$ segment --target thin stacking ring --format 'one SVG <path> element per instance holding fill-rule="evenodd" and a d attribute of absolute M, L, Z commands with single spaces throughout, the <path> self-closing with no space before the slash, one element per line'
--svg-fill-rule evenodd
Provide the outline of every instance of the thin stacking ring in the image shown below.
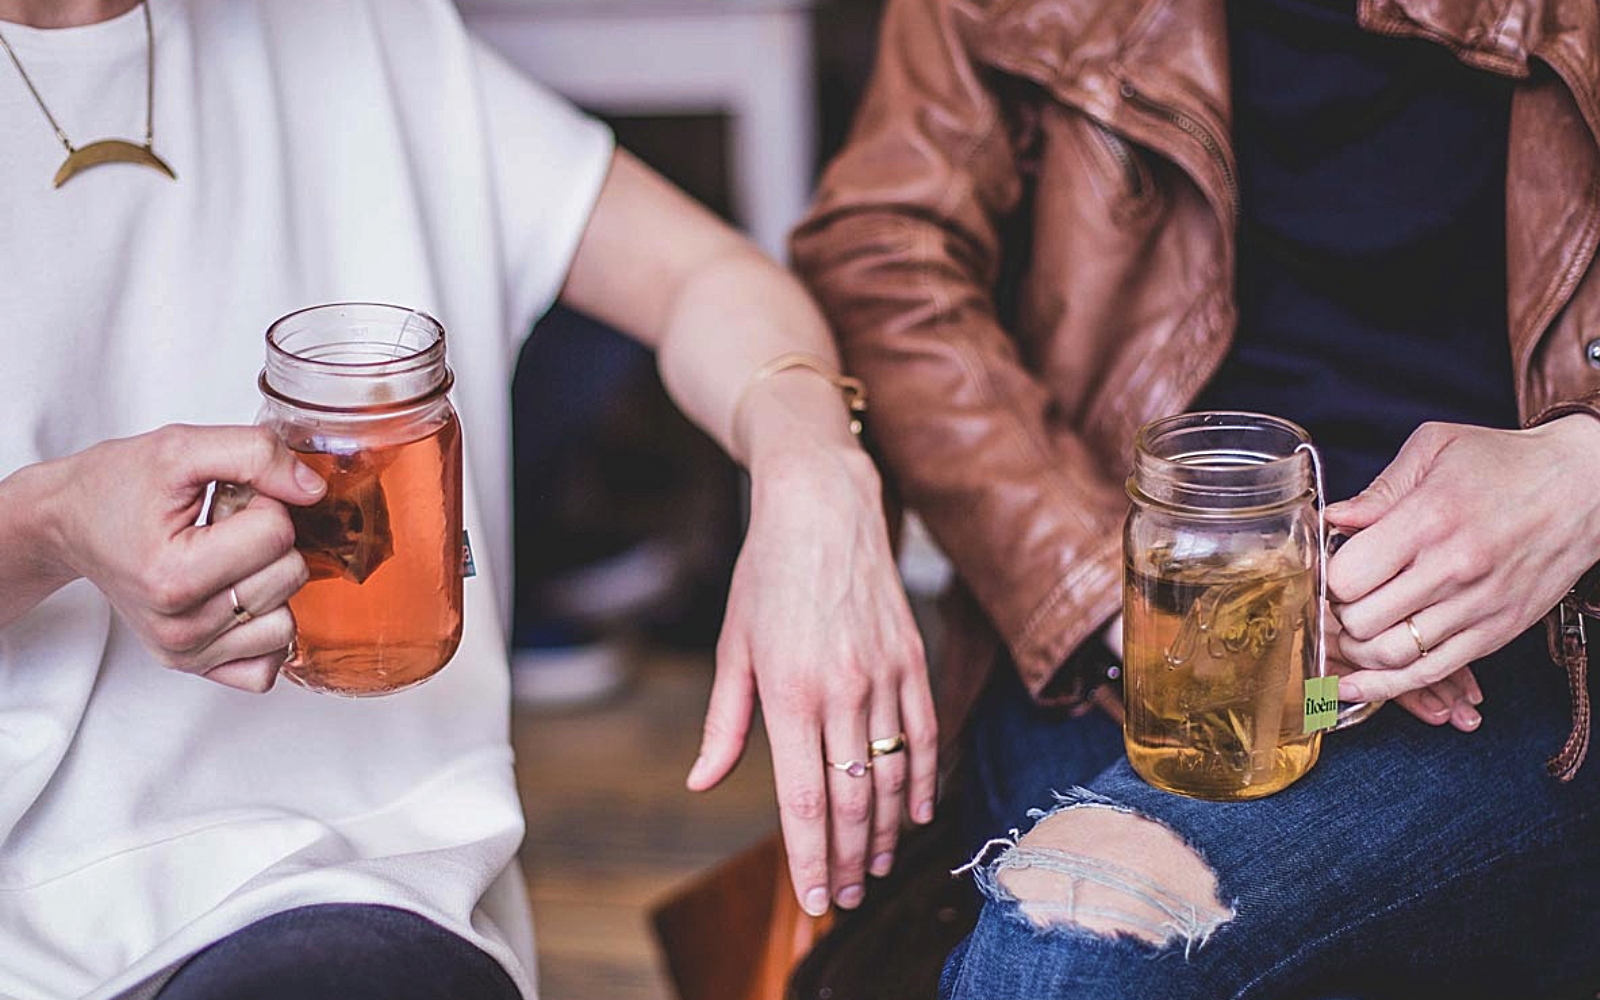
<path fill-rule="evenodd" d="M 853 778 L 860 778 L 865 777 L 874 764 L 869 760 L 854 759 L 842 762 L 828 761 L 828 767 L 841 771 Z"/>
<path fill-rule="evenodd" d="M 906 738 L 904 732 L 900 732 L 891 737 L 872 740 L 869 744 L 869 758 L 875 758 L 902 752 L 906 747 Z"/>
<path fill-rule="evenodd" d="M 1407 616 L 1404 621 L 1415 643 L 1419 656 L 1425 658 L 1429 653 L 1429 647 L 1424 643 L 1419 630 L 1412 618 L 1413 617 Z"/>
<path fill-rule="evenodd" d="M 229 586 L 229 596 L 233 606 L 231 612 L 236 624 L 241 625 L 247 624 L 254 617 L 241 603 L 235 587 Z"/>

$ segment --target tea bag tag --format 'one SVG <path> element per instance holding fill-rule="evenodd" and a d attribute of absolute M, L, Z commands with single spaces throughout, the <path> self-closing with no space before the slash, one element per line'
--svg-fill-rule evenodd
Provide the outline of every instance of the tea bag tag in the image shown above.
<path fill-rule="evenodd" d="M 476 570 L 469 535 L 466 529 L 462 530 L 462 550 L 460 568 L 462 578 L 470 578 L 476 576 Z"/>
<path fill-rule="evenodd" d="M 1340 706 L 1337 676 L 1307 678 L 1304 682 L 1304 719 L 1303 734 L 1308 735 L 1321 730 L 1331 729 L 1337 724 Z"/>

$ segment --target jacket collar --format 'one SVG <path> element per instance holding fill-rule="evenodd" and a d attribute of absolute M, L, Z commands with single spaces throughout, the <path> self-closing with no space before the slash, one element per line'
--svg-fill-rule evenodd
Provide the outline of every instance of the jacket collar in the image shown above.
<path fill-rule="evenodd" d="M 1449 47 L 1465 63 L 1523 80 L 1533 76 L 1535 60 L 1554 68 L 1571 92 L 1592 134 L 1600 141 L 1600 5 L 1591 0 L 1485 0 L 1476 4 L 1455 0 L 1360 0 L 1359 17 L 1364 27 L 1380 33 L 1429 39 Z"/>
<path fill-rule="evenodd" d="M 1071 76 L 1085 67 L 1125 60 L 1150 38 L 1163 36 L 1179 26 L 1185 29 L 1199 64 L 1227 66 L 1224 0 L 984 0 L 969 0 L 978 22 L 976 40 L 981 52 L 1005 52 L 1018 70 L 1042 82 Z M 1600 72 L 1600 3 L 1582 0 L 1359 0 L 1358 17 L 1364 28 L 1381 34 L 1429 39 L 1445 46 L 1471 65 L 1521 79 L 1531 75 L 1533 59 L 1551 62 L 1571 86 L 1587 91 L 1578 95 L 1587 115 L 1600 105 L 1595 99 Z M 1226 107 L 1225 94 L 1207 94 L 1208 102 Z"/>
<path fill-rule="evenodd" d="M 990 65 L 1034 81 L 1062 101 L 1177 160 L 1196 178 L 1224 219 L 1229 216 L 1231 176 L 1231 92 L 1225 3 L 1257 0 L 953 0 L 969 18 L 973 54 Z M 1600 143 L 1600 3 L 1584 0 L 1358 0 L 1358 19 L 1364 28 L 1379 34 L 1427 39 L 1448 48 L 1467 64 L 1522 80 L 1532 76 L 1536 59 L 1551 66 L 1570 90 L 1595 140 Z M 1215 137 L 1209 154 L 1150 126 L 1152 106 L 1180 114 Z M 1131 97 L 1146 97 L 1143 108 L 1130 108 Z"/>
<path fill-rule="evenodd" d="M 1490 0 L 1468 4 L 1458 0 L 1359 0 L 1359 18 L 1364 27 L 1380 33 L 1431 39 L 1447 46 L 1467 63 L 1520 79 L 1530 76 L 1532 58 L 1545 58 L 1550 51 L 1589 50 L 1592 54 L 1600 27 L 1600 8 L 1589 0 Z"/>
<path fill-rule="evenodd" d="M 1233 213 L 1230 87 L 1225 0 L 997 0 L 986 6 L 977 0 L 968 43 L 980 62 L 1033 81 L 1062 102 L 1180 163 L 1200 183 L 1224 220 Z M 1176 116 L 1187 123 L 1181 131 L 1171 126 Z"/>

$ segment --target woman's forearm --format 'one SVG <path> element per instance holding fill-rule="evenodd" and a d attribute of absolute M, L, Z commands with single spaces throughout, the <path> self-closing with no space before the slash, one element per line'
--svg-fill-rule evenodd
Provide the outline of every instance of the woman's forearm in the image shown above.
<path fill-rule="evenodd" d="M 838 366 L 837 352 L 822 316 L 796 280 L 728 226 L 623 151 L 617 154 L 561 294 L 564 301 L 614 326 L 656 350 L 663 379 L 676 404 L 735 458 L 752 467 L 773 457 L 823 453 L 863 455 L 848 430 L 849 416 L 841 391 L 813 371 L 792 368 L 752 381 L 765 364 L 787 353 L 808 353 L 832 369 Z"/>

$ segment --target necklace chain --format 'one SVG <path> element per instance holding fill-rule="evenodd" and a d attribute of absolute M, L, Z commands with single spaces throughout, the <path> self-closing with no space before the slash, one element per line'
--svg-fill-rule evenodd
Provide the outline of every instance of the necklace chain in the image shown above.
<path fill-rule="evenodd" d="M 46 104 L 8 40 L 0 32 L 0 47 L 3 47 L 36 102 L 69 155 L 75 153 L 76 149 Z M 148 0 L 141 0 L 147 46 L 147 91 L 145 145 L 148 150 L 153 144 L 153 100 L 154 78 L 153 51 L 153 31 Z"/>

